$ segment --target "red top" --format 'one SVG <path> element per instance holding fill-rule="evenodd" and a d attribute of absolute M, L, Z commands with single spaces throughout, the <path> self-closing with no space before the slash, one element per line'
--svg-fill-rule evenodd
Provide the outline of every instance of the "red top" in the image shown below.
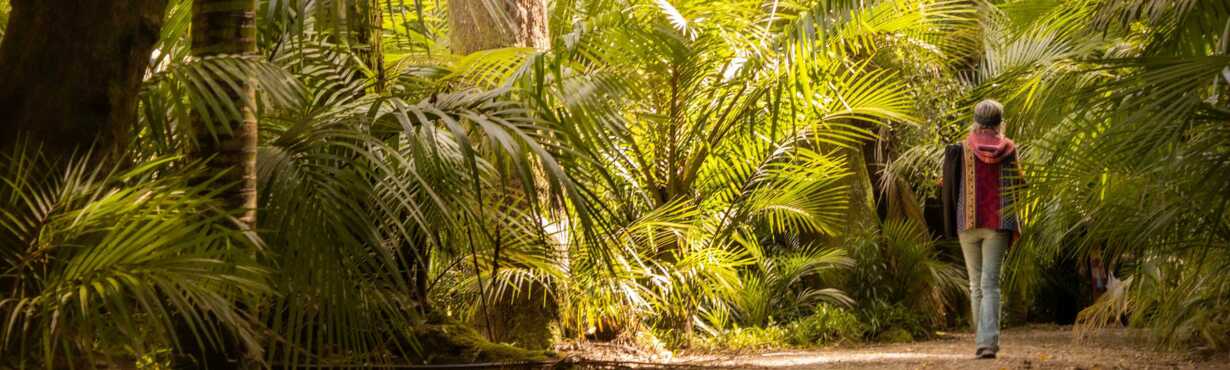
<path fill-rule="evenodd" d="M 1000 164 L 989 164 L 979 160 L 975 160 L 975 196 L 976 206 L 975 215 L 977 228 L 987 228 L 993 230 L 998 230 L 1000 226 Z"/>

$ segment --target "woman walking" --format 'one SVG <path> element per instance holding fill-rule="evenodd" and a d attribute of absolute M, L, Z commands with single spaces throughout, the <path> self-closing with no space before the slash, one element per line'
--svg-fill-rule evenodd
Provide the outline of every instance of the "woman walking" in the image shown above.
<path fill-rule="evenodd" d="M 943 201 L 945 208 L 946 231 L 949 235 L 956 234 L 960 242 L 970 282 L 971 313 L 976 329 L 976 357 L 980 359 L 995 358 L 999 348 L 1000 286 L 1000 268 L 1005 252 L 1018 234 L 1018 221 L 1012 211 L 1013 196 L 1012 192 L 1021 181 L 1016 162 L 1016 152 L 1013 142 L 1003 135 L 1002 105 L 994 100 L 982 100 L 974 108 L 974 123 L 970 133 L 962 143 L 949 145 L 945 152 L 944 177 Z"/>

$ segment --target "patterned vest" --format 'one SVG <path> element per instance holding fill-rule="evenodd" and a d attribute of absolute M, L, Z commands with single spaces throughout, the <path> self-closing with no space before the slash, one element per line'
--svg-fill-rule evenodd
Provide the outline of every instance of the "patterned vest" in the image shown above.
<path fill-rule="evenodd" d="M 976 198 L 976 174 L 975 167 L 977 159 L 972 149 L 962 143 L 963 154 L 962 158 L 961 179 L 958 190 L 956 220 L 958 232 L 976 228 L 977 213 Z M 1019 231 L 1019 223 L 1013 207 L 1016 196 L 1016 191 L 1023 183 L 1020 171 L 1014 154 L 1000 162 L 1000 174 L 999 178 L 1000 190 L 1000 214 L 992 217 L 999 217 L 999 230 L 1017 232 Z"/>

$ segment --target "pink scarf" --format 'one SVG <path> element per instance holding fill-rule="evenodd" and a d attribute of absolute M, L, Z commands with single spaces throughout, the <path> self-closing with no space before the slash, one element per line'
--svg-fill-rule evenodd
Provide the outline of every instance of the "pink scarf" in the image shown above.
<path fill-rule="evenodd" d="M 974 149 L 974 153 L 982 162 L 990 164 L 996 164 L 1014 153 L 1015 149 L 1013 141 L 1007 138 L 993 129 L 975 129 L 967 136 L 967 147 Z"/>

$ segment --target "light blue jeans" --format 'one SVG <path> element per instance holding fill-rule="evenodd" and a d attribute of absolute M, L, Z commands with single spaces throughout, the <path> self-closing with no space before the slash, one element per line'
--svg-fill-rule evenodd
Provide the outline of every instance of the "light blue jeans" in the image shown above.
<path fill-rule="evenodd" d="M 1000 307 L 1001 292 L 999 282 L 1004 253 L 1011 240 L 1010 233 L 986 228 L 977 228 L 958 233 L 970 283 L 970 297 L 972 318 L 976 327 L 976 348 L 989 350 L 993 353 L 998 352 Z"/>

